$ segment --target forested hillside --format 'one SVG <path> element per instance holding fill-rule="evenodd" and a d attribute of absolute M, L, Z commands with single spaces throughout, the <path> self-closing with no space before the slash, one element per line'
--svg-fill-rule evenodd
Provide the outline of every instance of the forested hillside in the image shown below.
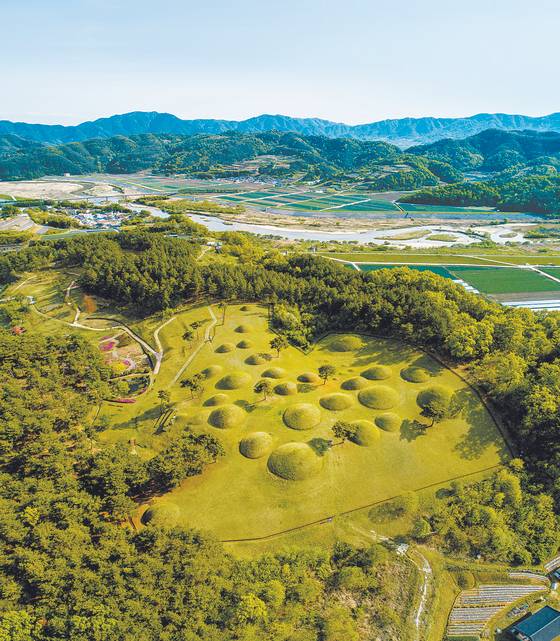
<path fill-rule="evenodd" d="M 296 118 L 279 115 L 262 115 L 241 121 L 206 119 L 184 120 L 168 113 L 148 112 L 134 112 L 99 119 L 74 126 L 46 125 L 0 121 L 0 134 L 14 134 L 30 140 L 55 144 L 84 141 L 93 138 L 109 138 L 117 135 L 164 134 L 192 135 L 202 133 L 216 134 L 233 131 L 240 133 L 251 133 L 267 131 L 288 131 L 303 135 L 317 135 L 331 137 L 345 137 L 363 140 L 381 140 L 392 143 L 404 148 L 414 144 L 425 144 L 445 138 L 463 138 L 487 129 L 549 131 L 560 131 L 560 113 L 539 117 L 502 114 L 480 114 L 463 118 L 436 118 L 432 117 L 391 119 L 353 126 L 317 118 Z"/>

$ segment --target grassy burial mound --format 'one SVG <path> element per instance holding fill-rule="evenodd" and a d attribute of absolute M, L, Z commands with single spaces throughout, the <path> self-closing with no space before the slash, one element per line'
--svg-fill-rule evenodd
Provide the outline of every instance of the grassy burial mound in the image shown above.
<path fill-rule="evenodd" d="M 358 393 L 358 398 L 361 404 L 371 409 L 384 410 L 393 408 L 398 402 L 399 398 L 397 392 L 392 388 L 385 385 L 377 385 L 377 386 L 364 389 Z"/>
<path fill-rule="evenodd" d="M 261 458 L 269 453 L 272 447 L 273 439 L 271 435 L 265 432 L 253 432 L 241 440 L 239 444 L 239 450 L 242 455 L 250 459 L 256 459 Z"/>
<path fill-rule="evenodd" d="M 218 346 L 215 351 L 218 353 L 227 353 L 231 352 L 235 349 L 235 345 L 232 343 L 225 343 Z"/>
<path fill-rule="evenodd" d="M 415 383 L 423 383 L 428 381 L 432 377 L 429 371 L 422 367 L 411 366 L 413 367 L 408 367 L 401 370 L 401 377 L 408 382 Z"/>
<path fill-rule="evenodd" d="M 284 396 L 288 396 L 297 394 L 298 390 L 296 384 L 292 382 L 287 382 L 278 384 L 274 388 L 274 392 L 279 395 Z"/>
<path fill-rule="evenodd" d="M 353 377 L 345 381 L 341 384 L 341 388 L 345 390 L 349 390 L 354 391 L 363 389 L 370 386 L 370 382 L 362 376 L 356 376 L 358 377 Z"/>
<path fill-rule="evenodd" d="M 316 453 L 307 443 L 297 442 L 289 442 L 276 449 L 270 456 L 268 460 L 268 468 L 272 473 L 281 478 L 287 480 L 303 480 L 308 479 L 316 475 L 321 470 L 322 464 L 322 459 Z"/>
<path fill-rule="evenodd" d="M 347 352 L 356 351 L 360 349 L 363 345 L 363 341 L 357 336 L 349 335 L 351 336 L 341 336 L 334 339 L 330 342 L 329 347 L 330 351 L 335 352 Z"/>
<path fill-rule="evenodd" d="M 215 377 L 223 373 L 223 367 L 219 365 L 214 364 L 202 370 L 202 375 L 206 378 L 204 379 L 209 379 Z"/>
<path fill-rule="evenodd" d="M 371 367 L 362 372 L 361 376 L 368 380 L 385 380 L 391 377 L 392 372 L 390 368 L 386 366 L 380 365 L 375 366 Z"/>
<path fill-rule="evenodd" d="M 220 379 L 215 386 L 219 389 L 228 390 L 236 390 L 246 386 L 251 383 L 251 376 L 247 373 L 243 371 L 235 371 Z"/>
<path fill-rule="evenodd" d="M 230 403 L 230 399 L 227 395 L 223 393 L 219 393 L 211 397 L 204 402 L 204 406 L 218 406 Z"/>
<path fill-rule="evenodd" d="M 375 424 L 381 429 L 387 432 L 397 432 L 400 428 L 402 421 L 399 415 L 395 413 L 391 412 L 386 412 L 379 415 L 375 418 Z"/>
<path fill-rule="evenodd" d="M 262 372 L 261 376 L 264 378 L 276 379 L 280 379 L 286 376 L 287 372 L 283 369 L 279 367 L 271 367 Z"/>
<path fill-rule="evenodd" d="M 162 502 L 147 509 L 142 516 L 141 520 L 144 525 L 150 525 L 158 527 L 171 528 L 176 525 L 180 515 L 180 509 L 176 504 L 169 502 Z"/>
<path fill-rule="evenodd" d="M 284 411 L 283 418 L 284 423 L 290 428 L 296 430 L 308 430 L 317 426 L 321 419 L 321 413 L 318 407 L 309 403 L 297 403 L 292 405 L 291 405 Z"/>
<path fill-rule="evenodd" d="M 262 354 L 252 354 L 252 355 L 248 357 L 245 361 L 246 364 L 251 365 L 261 365 L 267 362 L 267 358 Z"/>
<path fill-rule="evenodd" d="M 230 404 L 219 407 L 211 412 L 208 418 L 208 423 L 214 427 L 221 429 L 229 429 L 237 427 L 243 423 L 246 417 L 246 411 L 235 405 Z"/>
<path fill-rule="evenodd" d="M 243 339 L 237 343 L 237 348 L 242 349 L 249 349 L 253 347 L 253 342 L 249 340 L 245 339 Z"/>
<path fill-rule="evenodd" d="M 314 372 L 308 371 L 310 372 L 304 372 L 297 377 L 297 380 L 302 383 L 314 384 L 318 384 L 321 380 L 318 374 Z"/>
<path fill-rule="evenodd" d="M 252 328 L 248 325 L 244 323 L 242 323 L 236 327 L 234 331 L 237 333 L 246 334 L 246 333 L 250 333 L 252 332 Z"/>
<path fill-rule="evenodd" d="M 368 447 L 377 443 L 380 438 L 380 432 L 377 426 L 369 420 L 359 420 L 351 423 L 354 432 L 350 440 L 357 445 Z"/>
<path fill-rule="evenodd" d="M 321 397 L 320 402 L 321 406 L 326 409 L 330 411 L 339 411 L 347 409 L 352 406 L 354 402 L 352 397 L 349 395 L 341 393 L 333 393 L 328 395 Z"/>

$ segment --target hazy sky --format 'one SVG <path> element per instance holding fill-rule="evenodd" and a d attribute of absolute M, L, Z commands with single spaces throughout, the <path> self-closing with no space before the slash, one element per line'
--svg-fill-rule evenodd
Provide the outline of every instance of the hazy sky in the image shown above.
<path fill-rule="evenodd" d="M 240 119 L 263 113 L 312 116 L 353 123 L 407 116 L 462 116 L 487 111 L 537 115 L 560 111 L 560 84 L 558 80 L 558 35 L 560 28 L 560 2 L 556 0 L 324 0 L 263 0 L 0 0 L 2 32 L 0 39 L 0 118 L 33 122 L 72 124 L 97 117 L 137 110 L 168 111 L 186 119 L 204 117 Z"/>

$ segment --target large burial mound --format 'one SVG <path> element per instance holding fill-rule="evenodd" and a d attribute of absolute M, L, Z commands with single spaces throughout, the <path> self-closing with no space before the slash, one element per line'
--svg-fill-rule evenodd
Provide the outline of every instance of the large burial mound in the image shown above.
<path fill-rule="evenodd" d="M 212 411 L 209 416 L 208 421 L 214 427 L 222 429 L 229 429 L 242 424 L 245 418 L 245 412 L 239 407 L 231 404 L 222 406 Z"/>
<path fill-rule="evenodd" d="M 423 390 L 418 394 L 417 403 L 422 410 L 434 406 L 434 404 L 446 406 L 450 403 L 452 396 L 452 392 L 448 387 L 441 385 L 434 385 Z"/>
<path fill-rule="evenodd" d="M 234 371 L 220 379 L 216 385 L 217 389 L 232 390 L 238 389 L 247 385 L 251 382 L 251 378 L 249 374 L 245 372 L 241 371 Z"/>
<path fill-rule="evenodd" d="M 332 411 L 340 411 L 349 408 L 353 403 L 353 398 L 347 394 L 339 393 L 334 393 L 321 397 L 320 402 L 321 406 L 326 409 Z"/>
<path fill-rule="evenodd" d="M 362 372 L 361 376 L 369 380 L 385 380 L 389 378 L 392 373 L 390 368 L 386 366 L 381 365 L 377 365 L 369 368 L 363 372 Z"/>
<path fill-rule="evenodd" d="M 350 423 L 354 430 L 351 441 L 360 446 L 370 446 L 376 443 L 380 437 L 379 429 L 371 421 L 365 420 L 360 420 Z"/>
<path fill-rule="evenodd" d="M 141 520 L 144 525 L 151 525 L 159 527 L 165 527 L 170 528 L 175 526 L 178 520 L 180 513 L 179 507 L 173 503 L 168 502 L 166 503 L 157 504 L 147 509 L 142 516 Z"/>
<path fill-rule="evenodd" d="M 297 430 L 308 430 L 318 425 L 321 419 L 321 414 L 319 408 L 309 403 L 297 403 L 287 408 L 283 415 L 283 419 L 286 425 L 291 428 Z"/>
<path fill-rule="evenodd" d="M 370 385 L 369 381 L 364 378 L 359 376 L 348 379 L 341 384 L 341 388 L 345 390 L 359 390 L 369 386 Z"/>
<path fill-rule="evenodd" d="M 329 349 L 334 352 L 346 352 L 355 351 L 361 348 L 363 344 L 362 340 L 356 336 L 340 336 L 331 341 L 329 345 Z"/>
<path fill-rule="evenodd" d="M 401 418 L 396 414 L 392 412 L 387 412 L 376 416 L 375 421 L 376 425 L 383 430 L 389 432 L 395 432 L 399 430 L 402 422 Z"/>
<path fill-rule="evenodd" d="M 280 379 L 286 376 L 286 371 L 279 367 L 271 367 L 262 372 L 262 378 Z"/>
<path fill-rule="evenodd" d="M 218 346 L 215 351 L 218 353 L 226 353 L 231 352 L 235 349 L 235 345 L 232 343 L 225 343 Z"/>
<path fill-rule="evenodd" d="M 276 449 L 270 456 L 268 460 L 268 468 L 274 474 L 286 480 L 303 480 L 311 477 L 320 471 L 322 464 L 322 460 L 310 446 L 305 443 L 296 442 L 292 442 L 283 445 Z"/>
<path fill-rule="evenodd" d="M 273 442 L 271 435 L 265 432 L 253 432 L 240 441 L 239 448 L 240 453 L 247 458 L 254 459 L 261 458 L 269 453 Z"/>
<path fill-rule="evenodd" d="M 207 379 L 220 375 L 223 371 L 223 370 L 222 366 L 218 365 L 210 365 L 209 367 L 205 368 L 202 372 L 203 376 Z"/>
<path fill-rule="evenodd" d="M 284 396 L 292 395 L 297 394 L 297 387 L 295 383 L 291 382 L 287 382 L 278 384 L 274 388 L 274 392 L 279 395 Z"/>
<path fill-rule="evenodd" d="M 242 349 L 250 349 L 253 345 L 253 343 L 249 340 L 245 339 L 240 341 L 237 344 L 237 348 Z"/>
<path fill-rule="evenodd" d="M 204 406 L 218 406 L 230 403 L 229 398 L 226 394 L 220 393 L 211 397 L 204 402 Z"/>
<path fill-rule="evenodd" d="M 361 390 L 358 394 L 359 402 L 372 409 L 385 410 L 394 407 L 398 401 L 398 395 L 392 388 L 382 385 L 368 388 Z"/>
<path fill-rule="evenodd" d="M 311 372 L 305 372 L 301 374 L 300 374 L 297 379 L 299 382 L 313 384 L 319 383 L 321 379 L 320 378 L 317 373 Z"/>
<path fill-rule="evenodd" d="M 420 367 L 413 366 L 405 368 L 401 372 L 401 377 L 405 380 L 412 383 L 421 383 L 425 382 L 429 380 L 431 376 L 430 372 L 424 368 Z"/>

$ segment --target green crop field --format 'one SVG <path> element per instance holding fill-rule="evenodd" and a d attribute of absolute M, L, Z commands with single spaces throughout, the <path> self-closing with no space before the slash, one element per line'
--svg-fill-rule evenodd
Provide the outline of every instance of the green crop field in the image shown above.
<path fill-rule="evenodd" d="M 500 294 L 507 293 L 560 291 L 560 284 L 531 270 L 519 268 L 495 268 L 497 269 L 453 266 L 451 271 L 477 289 L 482 292 L 490 294 Z"/>

